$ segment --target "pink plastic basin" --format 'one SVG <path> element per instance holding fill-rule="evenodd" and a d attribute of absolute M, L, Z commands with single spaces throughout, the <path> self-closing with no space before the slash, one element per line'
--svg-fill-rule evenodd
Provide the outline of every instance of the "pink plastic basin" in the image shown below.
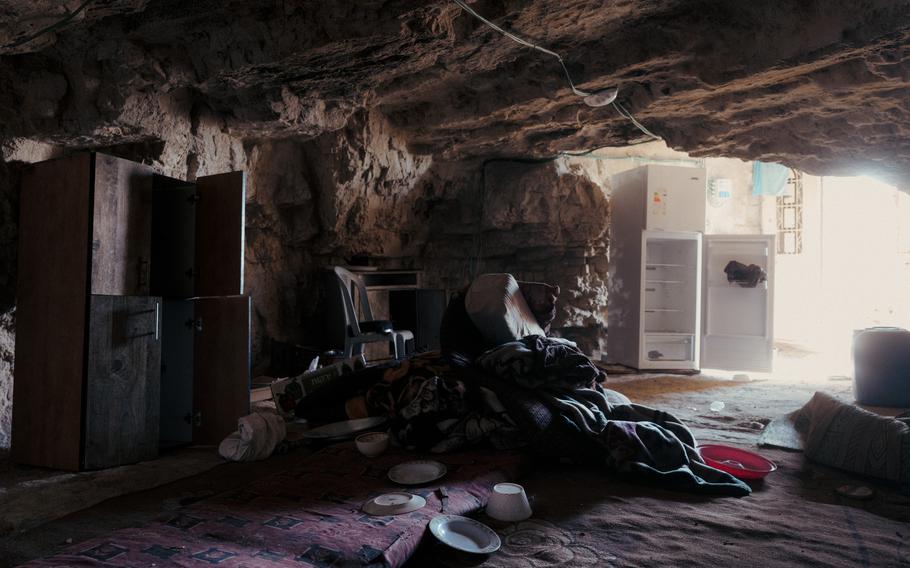
<path fill-rule="evenodd" d="M 708 465 L 729 473 L 740 479 L 751 480 L 764 478 L 769 473 L 774 471 L 778 468 L 774 463 L 758 454 L 730 446 L 711 444 L 706 444 L 698 447 L 697 449 L 702 458 Z"/>

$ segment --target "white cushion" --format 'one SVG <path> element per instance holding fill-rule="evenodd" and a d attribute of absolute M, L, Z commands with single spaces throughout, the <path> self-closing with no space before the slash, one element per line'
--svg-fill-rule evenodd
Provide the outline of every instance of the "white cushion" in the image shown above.
<path fill-rule="evenodd" d="M 486 341 L 492 344 L 497 345 L 517 340 L 529 335 L 545 335 L 544 331 L 539 325 L 522 294 L 515 278 L 510 274 L 484 274 L 475 279 L 465 297 L 465 309 L 474 324 L 480 331 Z"/>

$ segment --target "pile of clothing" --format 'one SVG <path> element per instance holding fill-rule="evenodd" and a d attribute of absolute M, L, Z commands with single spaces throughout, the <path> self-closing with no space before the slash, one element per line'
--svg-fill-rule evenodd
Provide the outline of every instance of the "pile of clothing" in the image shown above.
<path fill-rule="evenodd" d="M 600 465 L 610 472 L 653 481 L 670 488 L 706 493 L 741 496 L 751 493 L 748 485 L 726 473 L 706 465 L 698 455 L 692 433 L 672 414 L 632 403 L 623 395 L 600 386 L 607 376 L 571 341 L 546 335 L 539 319 L 523 296 L 523 288 L 511 275 L 485 275 L 451 302 L 443 322 L 443 352 L 416 356 L 382 371 L 382 377 L 370 385 L 353 379 L 344 383 L 349 392 L 344 406 L 350 418 L 371 415 L 390 416 L 392 436 L 404 447 L 422 451 L 444 452 L 484 443 L 500 449 L 526 448 L 545 459 Z M 554 289 L 544 284 L 523 287 L 544 292 L 542 298 L 550 297 L 555 305 Z M 544 318 L 553 316 L 554 309 L 543 300 L 535 306 Z M 316 392 L 309 402 L 312 408 L 324 407 L 324 392 Z"/>

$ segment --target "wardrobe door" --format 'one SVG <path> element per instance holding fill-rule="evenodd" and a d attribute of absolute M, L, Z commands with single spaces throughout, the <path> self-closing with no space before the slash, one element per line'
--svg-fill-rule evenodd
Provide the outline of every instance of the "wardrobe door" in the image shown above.
<path fill-rule="evenodd" d="M 219 443 L 223 438 L 237 429 L 237 419 L 249 413 L 251 374 L 251 304 L 249 296 L 237 296 L 193 299 L 195 307 L 193 363 L 194 367 L 194 441 L 198 443 Z"/>
<path fill-rule="evenodd" d="M 110 295 L 141 295 L 149 293 L 149 281 L 151 245 L 152 184 L 153 172 L 149 167 L 131 161 L 102 154 L 93 154 L 94 160 L 92 238 L 91 293 Z"/>
<path fill-rule="evenodd" d="M 184 445 L 193 441 L 193 429 L 194 417 L 193 394 L 194 371 L 193 358 L 195 327 L 194 304 L 193 300 L 169 300 L 165 299 L 163 303 L 162 316 L 162 341 L 160 435 L 160 444 L 162 448 Z"/>
<path fill-rule="evenodd" d="M 33 165 L 24 174 L 21 189 L 19 229 L 16 349 L 12 435 L 12 459 L 17 462 L 60 469 L 77 470 L 80 463 L 80 441 L 82 430 L 82 398 L 89 271 L 91 155 L 83 154 Z"/>
<path fill-rule="evenodd" d="M 244 172 L 232 172 L 223 174 L 199 177 L 196 181 L 197 192 L 195 249 L 196 253 L 196 296 L 229 296 L 243 293 L 243 275 L 246 178 Z"/>
<path fill-rule="evenodd" d="M 95 469 L 133 463 L 157 457 L 159 444 L 160 366 L 161 347 L 159 327 L 160 319 L 160 298 L 143 296 L 123 296 L 91 295 L 91 302 L 86 391 L 84 469 Z"/>

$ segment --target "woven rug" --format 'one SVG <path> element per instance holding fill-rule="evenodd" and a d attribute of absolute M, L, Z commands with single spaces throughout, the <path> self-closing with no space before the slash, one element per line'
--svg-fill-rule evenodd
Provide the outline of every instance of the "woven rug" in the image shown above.
<path fill-rule="evenodd" d="M 72 546 L 62 553 L 30 562 L 29 567 L 67 566 L 106 567 L 189 566 L 257 567 L 346 566 L 401 566 L 415 551 L 431 518 L 439 513 L 441 505 L 435 490 L 445 485 L 449 496 L 446 513 L 464 515 L 484 507 L 493 484 L 515 477 L 524 459 L 518 454 L 484 451 L 423 457 L 446 463 L 447 475 L 435 483 L 409 490 L 426 498 L 426 507 L 405 515 L 379 517 L 366 515 L 360 509 L 365 501 L 380 494 L 401 489 L 386 478 L 390 466 L 422 456 L 398 452 L 371 459 L 361 456 L 351 443 L 330 446 L 301 460 L 297 466 L 244 487 L 213 497 L 145 526 L 121 530 Z"/>

